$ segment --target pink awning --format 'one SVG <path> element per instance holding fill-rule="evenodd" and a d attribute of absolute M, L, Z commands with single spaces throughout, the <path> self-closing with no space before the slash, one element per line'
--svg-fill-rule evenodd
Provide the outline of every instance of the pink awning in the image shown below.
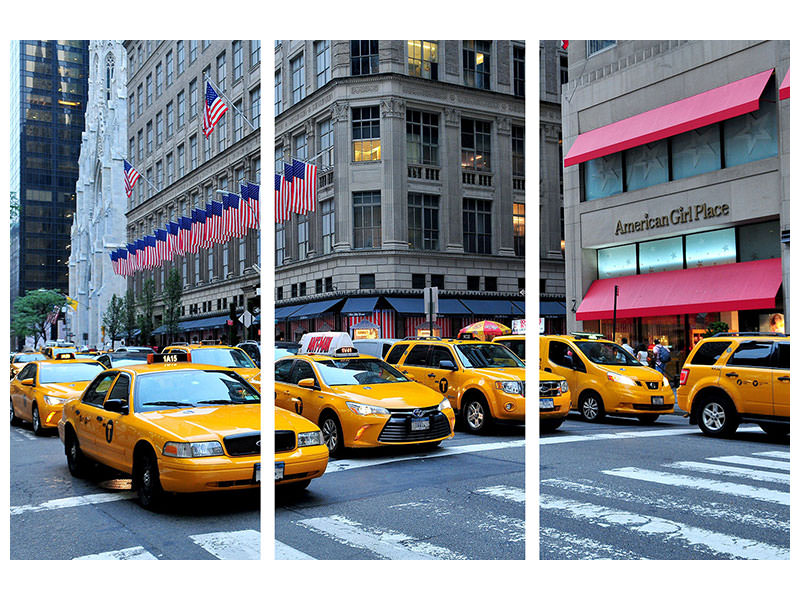
<path fill-rule="evenodd" d="M 759 99 L 773 71 L 768 70 L 725 85 L 578 135 L 563 161 L 565 167 L 679 134 L 756 110 L 759 106 Z"/>
<path fill-rule="evenodd" d="M 779 96 L 780 100 L 788 99 L 790 96 L 790 70 L 787 68 L 787 72 L 779 88 Z"/>
<path fill-rule="evenodd" d="M 781 258 L 762 260 L 672 271 L 668 271 L 596 280 L 592 283 L 576 313 L 577 320 L 611 319 L 613 315 L 614 285 L 620 286 L 617 299 L 617 318 L 624 318 L 675 315 L 692 313 L 775 308 L 776 295 L 782 281 Z"/>

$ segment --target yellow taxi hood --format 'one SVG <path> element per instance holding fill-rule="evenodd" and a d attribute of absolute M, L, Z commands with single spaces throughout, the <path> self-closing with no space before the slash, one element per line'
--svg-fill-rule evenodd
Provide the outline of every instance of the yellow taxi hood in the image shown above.
<path fill-rule="evenodd" d="M 260 369 L 256 368 L 233 368 L 233 370 L 243 377 L 249 381 L 253 379 L 257 379 L 260 373 Z"/>
<path fill-rule="evenodd" d="M 539 381 L 558 381 L 565 380 L 565 378 L 559 375 L 550 372 L 539 370 Z"/>
<path fill-rule="evenodd" d="M 444 398 L 443 394 L 435 391 L 424 385 L 414 382 L 397 382 L 376 384 L 337 386 L 331 388 L 338 392 L 344 400 L 383 407 L 389 409 L 424 408 L 438 405 Z"/>
<path fill-rule="evenodd" d="M 279 407 L 275 407 L 275 430 L 291 430 L 297 432 L 316 431 L 320 429 L 311 421 L 301 416 Z"/>
<path fill-rule="evenodd" d="M 261 404 L 242 404 L 240 405 L 203 406 L 136 413 L 138 417 L 163 430 L 165 436 L 176 441 L 192 441 L 215 440 L 228 435 L 260 431 L 261 425 Z"/>
<path fill-rule="evenodd" d="M 651 368 L 643 366 L 615 365 L 598 365 L 595 362 L 594 364 L 602 369 L 644 381 L 661 381 L 663 375 L 657 371 Z"/>
<path fill-rule="evenodd" d="M 77 398 L 88 386 L 92 381 L 80 381 L 82 382 L 64 383 L 58 383 L 42 384 L 40 387 L 43 392 L 49 395 L 54 395 L 68 399 Z"/>
<path fill-rule="evenodd" d="M 506 368 L 478 368 L 468 369 L 466 372 L 475 376 L 488 378 L 492 380 L 503 381 L 514 380 L 525 381 L 525 368 L 517 367 L 510 367 Z"/>

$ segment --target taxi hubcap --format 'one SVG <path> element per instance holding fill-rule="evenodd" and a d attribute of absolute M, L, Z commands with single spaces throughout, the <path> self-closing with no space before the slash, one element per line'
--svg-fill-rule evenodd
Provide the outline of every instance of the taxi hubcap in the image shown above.
<path fill-rule="evenodd" d="M 32 416 L 33 424 L 32 422 L 33 426 L 34 429 L 38 429 L 40 424 L 38 408 L 34 407 Z"/>
<path fill-rule="evenodd" d="M 470 425 L 473 429 L 477 429 L 481 427 L 483 423 L 484 419 L 484 415 L 482 406 L 478 402 L 473 402 L 468 406 L 467 415 L 467 419 Z"/>
<path fill-rule="evenodd" d="M 589 397 L 584 401 L 583 408 L 583 413 L 586 418 L 590 420 L 594 419 L 597 416 L 599 409 L 597 402 L 593 397 Z"/>
<path fill-rule="evenodd" d="M 705 426 L 712 430 L 719 430 L 724 426 L 725 420 L 725 411 L 718 403 L 713 402 L 708 404 L 707 404 L 703 411 L 703 419 Z"/>
<path fill-rule="evenodd" d="M 331 419 L 324 421 L 322 428 L 323 435 L 327 448 L 331 451 L 336 447 L 337 443 L 337 436 L 336 425 Z"/>

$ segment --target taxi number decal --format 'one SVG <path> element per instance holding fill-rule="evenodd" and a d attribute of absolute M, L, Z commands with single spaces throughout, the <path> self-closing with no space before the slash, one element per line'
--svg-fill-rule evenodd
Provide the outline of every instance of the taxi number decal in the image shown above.
<path fill-rule="evenodd" d="M 110 420 L 106 423 L 105 428 L 105 438 L 108 443 L 111 443 L 113 438 L 113 421 Z"/>
<path fill-rule="evenodd" d="M 439 388 L 441 393 L 446 393 L 448 389 L 448 381 L 444 378 L 442 378 L 439 382 Z"/>
<path fill-rule="evenodd" d="M 163 362 L 166 363 L 178 363 L 177 354 L 167 354 L 163 356 Z"/>

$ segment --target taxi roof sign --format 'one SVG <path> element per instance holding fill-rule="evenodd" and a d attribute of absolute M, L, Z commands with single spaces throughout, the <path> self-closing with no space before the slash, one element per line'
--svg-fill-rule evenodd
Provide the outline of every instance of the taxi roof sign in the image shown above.
<path fill-rule="evenodd" d="M 75 358 L 75 354 L 71 352 L 63 352 L 56 354 L 54 357 L 55 360 L 74 360 Z"/>
<path fill-rule="evenodd" d="M 350 335 L 344 332 L 311 332 L 303 335 L 300 342 L 301 346 L 298 353 L 301 354 L 319 354 L 331 356 L 358 356 L 358 350 L 354 347 Z"/>
<path fill-rule="evenodd" d="M 148 354 L 147 359 L 147 364 L 166 364 L 186 362 L 190 362 L 189 354 L 183 353 L 162 353 L 160 354 Z"/>

